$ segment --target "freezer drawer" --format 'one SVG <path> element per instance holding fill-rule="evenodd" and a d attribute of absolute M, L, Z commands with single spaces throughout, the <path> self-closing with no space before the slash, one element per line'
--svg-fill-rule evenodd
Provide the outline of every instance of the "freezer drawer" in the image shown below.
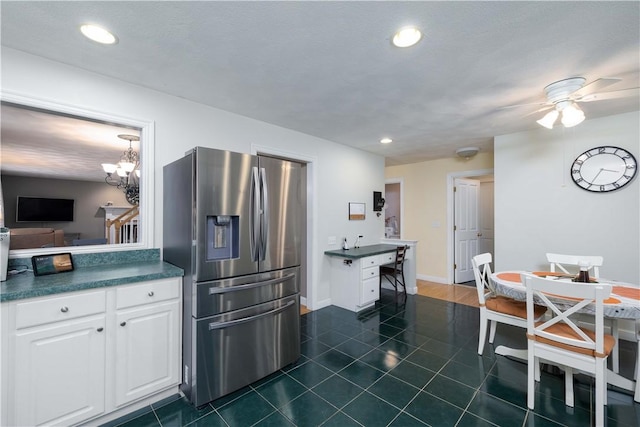
<path fill-rule="evenodd" d="M 203 319 L 193 319 L 196 336 L 196 365 L 191 377 L 185 380 L 185 393 L 195 406 L 199 406 L 239 389 L 260 379 L 297 360 L 300 356 L 300 329 L 299 294 L 245 309 Z M 194 385 L 187 382 L 197 377 L 197 381 Z"/>
<path fill-rule="evenodd" d="M 228 279 L 205 282 L 195 283 L 195 299 L 192 316 L 198 318 L 215 315 L 230 311 L 241 309 L 265 302 L 282 298 L 299 293 L 299 266 L 283 270 Z"/>

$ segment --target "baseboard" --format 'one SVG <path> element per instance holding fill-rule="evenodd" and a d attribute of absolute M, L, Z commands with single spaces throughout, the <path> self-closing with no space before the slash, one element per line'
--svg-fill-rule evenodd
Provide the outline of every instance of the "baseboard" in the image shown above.
<path fill-rule="evenodd" d="M 317 305 L 317 306 L 312 307 L 308 307 L 309 309 L 314 310 L 318 310 L 332 305 L 331 300 L 332 299 L 324 299 L 326 300 L 319 301 Z"/>
<path fill-rule="evenodd" d="M 443 284 L 450 284 L 447 279 L 442 277 L 432 276 L 422 275 L 418 274 L 416 277 L 417 279 L 436 283 Z"/>
<path fill-rule="evenodd" d="M 300 299 L 300 304 L 306 306 L 307 306 L 307 301 L 306 297 L 301 296 Z"/>

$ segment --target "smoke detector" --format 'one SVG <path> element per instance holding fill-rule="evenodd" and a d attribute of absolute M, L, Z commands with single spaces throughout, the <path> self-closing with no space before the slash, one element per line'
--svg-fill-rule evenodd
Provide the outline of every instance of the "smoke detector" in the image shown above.
<path fill-rule="evenodd" d="M 479 150 L 479 148 L 475 147 L 464 147 L 466 148 L 461 148 L 456 150 L 456 154 L 460 157 L 461 157 L 465 159 L 469 159 L 473 157 L 478 154 Z"/>

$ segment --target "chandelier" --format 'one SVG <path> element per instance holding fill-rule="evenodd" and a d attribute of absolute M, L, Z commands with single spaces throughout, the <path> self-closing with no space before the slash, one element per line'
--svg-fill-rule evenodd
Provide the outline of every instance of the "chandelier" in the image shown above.
<path fill-rule="evenodd" d="M 119 189 L 124 192 L 127 202 L 133 205 L 138 205 L 139 201 L 139 191 L 140 171 L 139 156 L 137 152 L 132 149 L 132 141 L 139 141 L 139 137 L 135 135 L 125 134 L 119 134 L 118 138 L 129 141 L 129 146 L 128 150 L 124 151 L 118 163 L 114 164 L 102 163 L 103 170 L 106 174 L 105 182 L 110 185 L 115 186 Z"/>

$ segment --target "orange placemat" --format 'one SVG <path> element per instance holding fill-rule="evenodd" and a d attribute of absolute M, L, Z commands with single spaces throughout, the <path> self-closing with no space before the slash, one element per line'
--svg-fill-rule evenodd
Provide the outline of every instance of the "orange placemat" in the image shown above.
<path fill-rule="evenodd" d="M 565 277 L 563 276 L 570 277 L 574 277 L 572 276 L 562 272 L 558 272 L 540 271 L 534 271 L 533 274 L 540 277 L 552 276 L 557 277 Z"/>
<path fill-rule="evenodd" d="M 521 278 L 520 273 L 512 273 L 506 272 L 504 273 L 499 273 L 498 272 L 497 277 L 503 280 L 516 283 L 521 283 Z"/>
<path fill-rule="evenodd" d="M 616 295 L 637 300 L 640 300 L 640 289 L 635 289 L 626 287 L 614 286 L 612 288 L 612 293 L 616 294 Z"/>

